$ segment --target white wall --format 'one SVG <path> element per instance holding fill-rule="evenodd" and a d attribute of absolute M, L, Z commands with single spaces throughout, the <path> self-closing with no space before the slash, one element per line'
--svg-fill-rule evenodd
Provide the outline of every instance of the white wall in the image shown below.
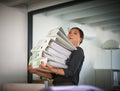
<path fill-rule="evenodd" d="M 27 82 L 27 9 L 24 8 L 20 9 L 9 7 L 8 7 L 4 5 L 0 4 L 0 86 L 2 83 L 13 82 Z"/>

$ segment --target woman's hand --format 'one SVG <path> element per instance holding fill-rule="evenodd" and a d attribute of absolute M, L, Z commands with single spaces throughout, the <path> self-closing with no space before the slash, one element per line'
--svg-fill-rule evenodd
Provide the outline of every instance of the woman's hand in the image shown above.
<path fill-rule="evenodd" d="M 53 67 L 48 64 L 44 64 L 44 62 L 41 62 L 40 67 L 39 65 L 40 68 L 48 70 L 52 72 L 60 75 L 64 75 L 64 70 L 62 69 Z"/>
<path fill-rule="evenodd" d="M 28 70 L 30 73 L 34 73 L 35 74 L 36 73 L 36 69 L 34 69 L 33 70 L 32 65 L 28 65 Z"/>
<path fill-rule="evenodd" d="M 31 73 L 41 76 L 45 77 L 46 78 L 50 78 L 51 80 L 52 76 L 50 73 L 49 73 L 38 71 L 37 70 L 32 68 L 32 65 L 29 65 L 28 67 L 28 71 Z"/>
<path fill-rule="evenodd" d="M 43 69 L 48 70 L 52 72 L 53 72 L 54 68 L 55 67 L 53 67 L 48 64 L 46 64 L 43 62 L 42 61 L 39 67 Z"/>

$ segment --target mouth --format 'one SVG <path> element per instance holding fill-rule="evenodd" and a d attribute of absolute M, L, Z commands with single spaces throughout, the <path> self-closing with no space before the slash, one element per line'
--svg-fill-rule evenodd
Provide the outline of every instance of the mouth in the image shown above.
<path fill-rule="evenodd" d="M 68 39 L 71 41 L 73 41 L 73 39 L 71 38 Z"/>
<path fill-rule="evenodd" d="M 69 39 L 72 39 L 70 36 Z"/>
<path fill-rule="evenodd" d="M 69 38 L 69 40 L 72 40 L 72 38 Z"/>

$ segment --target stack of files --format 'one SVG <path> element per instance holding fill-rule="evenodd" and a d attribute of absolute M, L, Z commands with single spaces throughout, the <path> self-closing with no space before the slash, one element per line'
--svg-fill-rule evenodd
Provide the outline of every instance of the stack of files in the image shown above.
<path fill-rule="evenodd" d="M 41 39 L 40 39 L 37 45 L 31 49 L 32 54 L 30 58 L 29 64 L 32 64 L 33 68 L 37 69 L 41 71 L 50 72 L 45 70 L 44 70 L 39 67 L 39 66 L 41 63 L 41 61 L 44 61 L 44 63 L 48 63 L 50 65 L 54 67 L 61 68 L 67 68 L 66 61 L 69 57 L 71 55 L 71 51 L 76 50 L 76 48 L 67 37 L 64 32 L 62 28 L 56 28 L 48 32 L 47 36 L 45 37 L 47 38 Z"/>
<path fill-rule="evenodd" d="M 57 43 L 67 49 L 73 51 L 71 50 L 76 50 L 76 48 L 72 43 L 67 37 L 63 29 L 62 28 L 61 26 L 60 28 L 56 28 L 48 32 L 47 38 L 48 37 L 50 37 L 54 39 L 56 43 Z"/>

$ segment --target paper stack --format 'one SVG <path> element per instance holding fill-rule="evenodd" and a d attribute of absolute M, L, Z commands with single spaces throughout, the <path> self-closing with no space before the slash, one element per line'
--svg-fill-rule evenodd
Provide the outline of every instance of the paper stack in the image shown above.
<path fill-rule="evenodd" d="M 31 50 L 32 54 L 30 58 L 29 64 L 32 64 L 32 67 L 41 71 L 49 72 L 48 70 L 44 70 L 39 67 L 39 66 L 41 63 L 42 60 L 44 63 L 48 63 L 50 65 L 54 67 L 63 68 L 67 68 L 66 61 L 69 57 L 71 53 L 71 51 L 76 50 L 76 48 L 67 37 L 65 33 L 61 27 L 60 28 L 56 28 L 48 32 L 48 36 L 47 34 L 46 38 L 42 39 L 40 39 L 37 45 Z"/>

